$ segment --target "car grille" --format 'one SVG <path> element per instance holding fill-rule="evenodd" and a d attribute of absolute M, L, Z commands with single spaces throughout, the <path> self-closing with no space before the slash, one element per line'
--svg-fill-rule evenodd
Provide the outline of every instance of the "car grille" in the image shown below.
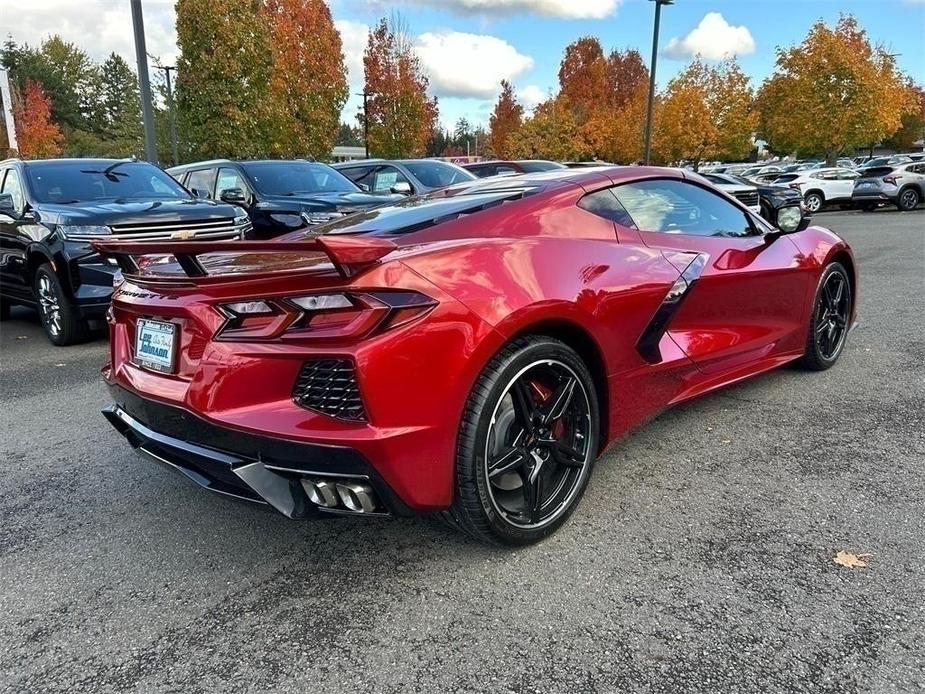
<path fill-rule="evenodd" d="M 759 202 L 759 194 L 757 190 L 752 191 L 735 192 L 733 196 L 745 205 L 751 207 L 757 206 Z"/>
<path fill-rule="evenodd" d="M 159 222 L 147 222 L 132 224 L 119 224 L 111 225 L 112 232 L 111 239 L 129 239 L 138 241 L 157 240 L 225 240 L 241 238 L 251 230 L 252 226 L 249 219 L 218 218 L 206 220 Z"/>
<path fill-rule="evenodd" d="M 302 407 L 348 421 L 367 421 L 367 415 L 360 394 L 353 362 L 348 359 L 319 359 L 305 362 L 302 368 L 294 388 L 293 397 L 296 403 Z"/>

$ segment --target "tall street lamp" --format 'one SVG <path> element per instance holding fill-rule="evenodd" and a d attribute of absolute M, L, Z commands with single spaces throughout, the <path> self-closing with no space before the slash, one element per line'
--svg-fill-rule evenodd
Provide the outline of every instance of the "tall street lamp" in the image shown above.
<path fill-rule="evenodd" d="M 176 66 L 158 66 L 158 69 L 163 70 L 165 74 L 166 91 L 166 95 L 171 143 L 172 159 L 175 166 L 179 164 L 177 135 L 176 126 L 176 120 L 171 79 L 171 71 L 176 71 Z"/>
<path fill-rule="evenodd" d="M 659 31 L 661 8 L 664 5 L 669 5 L 673 4 L 674 0 L 650 0 L 655 2 L 654 30 L 653 32 L 652 55 L 650 65 L 650 83 L 649 87 L 645 134 L 645 145 L 644 164 L 650 165 L 651 149 L 652 126 L 656 77 L 656 71 Z"/>
<path fill-rule="evenodd" d="M 364 90 L 364 92 L 356 94 L 363 97 L 363 112 L 364 134 L 365 155 L 366 159 L 370 158 L 368 135 L 369 131 L 368 124 L 368 97 L 373 96 L 375 92 L 368 92 Z"/>
<path fill-rule="evenodd" d="M 148 70 L 141 0 L 131 0 L 130 4 L 132 16 L 138 75 L 143 121 L 146 159 L 152 163 L 157 163 L 157 158 L 152 101 Z"/>

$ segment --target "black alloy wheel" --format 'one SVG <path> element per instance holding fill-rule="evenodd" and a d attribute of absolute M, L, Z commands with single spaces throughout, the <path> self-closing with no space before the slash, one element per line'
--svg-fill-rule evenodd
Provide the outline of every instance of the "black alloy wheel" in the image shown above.
<path fill-rule="evenodd" d="M 846 269 L 839 263 L 835 262 L 830 264 L 823 273 L 817 292 L 803 364 L 815 370 L 824 370 L 834 365 L 843 350 L 850 327 L 849 323 L 852 311 L 852 293 L 850 281 Z"/>
<path fill-rule="evenodd" d="M 918 191 L 915 189 L 910 187 L 900 192 L 897 204 L 898 209 L 905 211 L 912 211 L 916 209 L 920 201 L 920 197 Z"/>
<path fill-rule="evenodd" d="M 533 336 L 509 345 L 489 364 L 472 394 L 460 432 L 456 500 L 447 515 L 453 524 L 480 539 L 502 544 L 523 545 L 538 541 L 557 529 L 568 517 L 583 493 L 599 446 L 598 408 L 593 383 L 587 368 L 575 352 L 555 339 Z"/>

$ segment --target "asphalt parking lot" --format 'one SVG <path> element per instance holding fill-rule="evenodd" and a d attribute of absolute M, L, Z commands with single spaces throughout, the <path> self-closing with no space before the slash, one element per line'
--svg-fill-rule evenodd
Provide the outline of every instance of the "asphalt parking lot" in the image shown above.
<path fill-rule="evenodd" d="M 925 689 L 925 259 L 925 212 L 828 212 L 816 217 L 853 243 L 861 271 L 860 320 L 840 363 L 830 372 L 811 374 L 787 368 L 668 412 L 604 454 L 579 511 L 556 536 L 537 546 L 513 552 L 482 547 L 428 519 L 292 522 L 253 506 L 207 494 L 165 470 L 136 458 L 98 413 L 108 398 L 97 373 L 107 351 L 105 338 L 74 348 L 52 348 L 31 313 L 20 309 L 0 330 L 0 402 L 3 434 L 0 449 L 0 690 L 12 692 L 478 692 L 911 692 Z M 846 569 L 831 560 L 839 550 L 867 556 L 867 568 Z"/>

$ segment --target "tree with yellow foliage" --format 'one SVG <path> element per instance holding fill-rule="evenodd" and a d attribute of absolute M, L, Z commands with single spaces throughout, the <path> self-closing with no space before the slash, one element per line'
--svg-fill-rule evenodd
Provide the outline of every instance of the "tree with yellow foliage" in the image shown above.
<path fill-rule="evenodd" d="M 903 115 L 916 108 L 907 82 L 896 66 L 895 59 L 880 45 L 872 45 L 866 33 L 851 15 L 843 15 L 833 29 L 818 21 L 799 46 L 777 49 L 777 72 L 767 79 L 759 91 L 760 132 L 775 150 L 813 154 L 824 153 L 828 164 L 833 165 L 839 154 L 889 137 L 901 127 Z"/>
<path fill-rule="evenodd" d="M 733 58 L 713 68 L 696 59 L 670 82 L 659 100 L 655 116 L 656 123 L 654 145 L 656 157 L 663 162 L 689 161 L 696 166 L 704 160 L 731 160 L 742 159 L 750 152 L 758 119 L 753 106 L 754 98 L 748 79 Z"/>

